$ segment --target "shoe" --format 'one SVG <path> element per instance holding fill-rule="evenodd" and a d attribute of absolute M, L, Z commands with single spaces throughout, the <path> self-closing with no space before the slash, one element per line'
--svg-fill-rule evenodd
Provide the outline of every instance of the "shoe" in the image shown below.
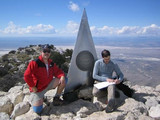
<path fill-rule="evenodd" d="M 65 102 L 59 98 L 61 97 L 54 97 L 53 100 L 53 105 L 56 106 L 57 106 L 61 105 Z"/>
<path fill-rule="evenodd" d="M 105 110 L 107 112 L 105 113 L 110 113 L 114 111 L 115 109 L 115 100 L 111 99 L 112 100 L 109 100 L 108 104 Z"/>

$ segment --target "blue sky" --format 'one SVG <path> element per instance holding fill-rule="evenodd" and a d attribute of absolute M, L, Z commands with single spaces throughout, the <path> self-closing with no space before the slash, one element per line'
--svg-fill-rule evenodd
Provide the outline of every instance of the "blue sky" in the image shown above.
<path fill-rule="evenodd" d="M 81 18 L 83 13 L 83 9 L 86 8 L 86 10 L 90 27 L 93 36 L 160 36 L 160 0 L 0 0 L 0 37 L 7 36 L 50 36 L 76 36 L 77 34 Z"/>

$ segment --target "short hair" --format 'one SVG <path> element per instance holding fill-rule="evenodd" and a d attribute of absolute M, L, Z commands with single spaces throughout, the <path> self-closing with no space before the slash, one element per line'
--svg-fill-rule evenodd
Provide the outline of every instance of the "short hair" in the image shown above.
<path fill-rule="evenodd" d="M 106 57 L 110 56 L 110 51 L 105 49 L 101 52 L 101 54 L 103 58 Z"/>

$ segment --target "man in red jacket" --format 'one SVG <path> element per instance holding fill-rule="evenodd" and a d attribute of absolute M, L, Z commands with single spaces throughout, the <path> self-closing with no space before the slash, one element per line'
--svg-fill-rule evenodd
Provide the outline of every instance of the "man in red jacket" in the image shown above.
<path fill-rule="evenodd" d="M 49 45 L 45 45 L 42 49 L 41 54 L 38 59 L 31 61 L 28 66 L 24 74 L 24 79 L 28 85 L 31 93 L 30 99 L 33 109 L 34 112 L 39 113 L 42 111 L 43 107 L 43 102 L 44 94 L 50 89 L 58 87 L 57 90 L 57 92 L 54 98 L 53 99 L 53 105 L 59 105 L 63 104 L 63 100 L 60 99 L 60 96 L 62 92 L 65 87 L 65 76 L 63 71 L 57 67 L 55 63 L 54 64 L 50 58 L 49 60 L 51 50 Z"/>

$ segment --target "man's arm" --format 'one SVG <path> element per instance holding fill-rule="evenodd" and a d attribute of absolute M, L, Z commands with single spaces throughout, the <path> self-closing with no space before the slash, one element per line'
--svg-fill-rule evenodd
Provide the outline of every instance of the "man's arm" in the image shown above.
<path fill-rule="evenodd" d="M 35 85 L 33 79 L 32 74 L 34 74 L 34 70 L 36 66 L 36 62 L 35 61 L 31 61 L 28 66 L 24 74 L 24 79 L 26 83 L 27 83 L 29 87 L 35 87 Z M 32 88 L 35 89 L 33 91 L 36 89 Z"/>
<path fill-rule="evenodd" d="M 96 61 L 94 65 L 93 74 L 93 78 L 99 81 L 106 81 L 108 78 L 107 77 L 99 76 L 98 71 L 99 73 L 99 68 L 100 66 L 98 61 Z"/>
<path fill-rule="evenodd" d="M 118 75 L 118 79 L 121 83 L 123 80 L 124 76 L 119 67 L 118 64 L 115 64 L 115 70 L 117 77 Z"/>
<path fill-rule="evenodd" d="M 64 72 L 55 64 L 57 63 L 54 63 L 53 72 L 54 70 L 54 76 L 60 79 L 60 78 L 65 76 Z"/>

